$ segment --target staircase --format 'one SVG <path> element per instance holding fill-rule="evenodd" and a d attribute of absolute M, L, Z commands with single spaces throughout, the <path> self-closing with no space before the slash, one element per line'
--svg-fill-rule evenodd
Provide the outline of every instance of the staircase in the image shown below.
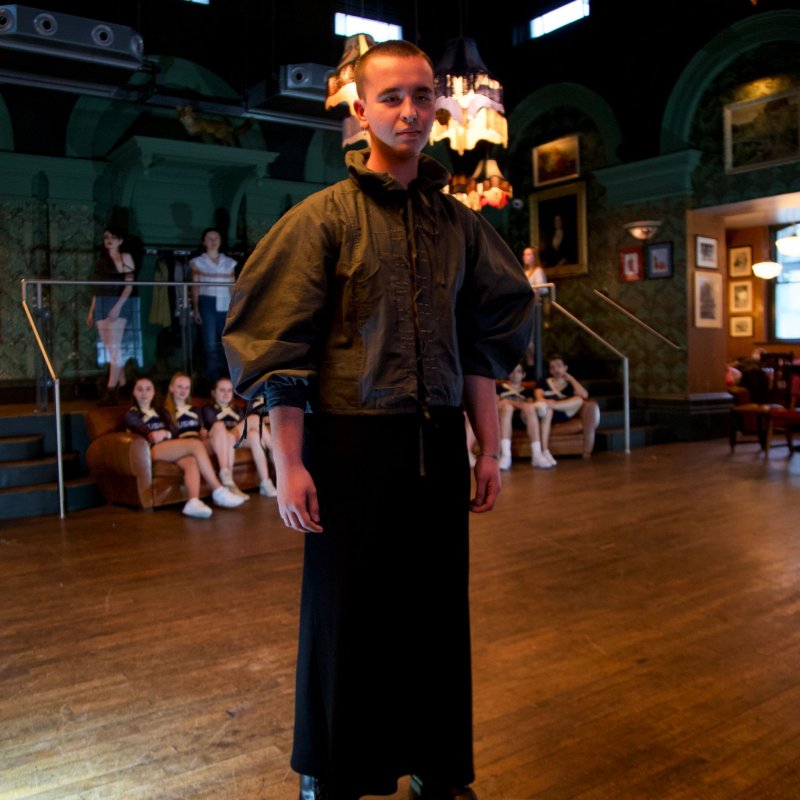
<path fill-rule="evenodd" d="M 58 469 L 54 413 L 0 417 L 0 521 L 42 515 L 59 513 Z M 82 413 L 63 414 L 62 435 L 64 452 L 62 459 L 65 483 L 65 509 L 69 511 L 100 505 L 104 502 L 93 480 L 87 477 L 81 454 L 86 450 L 87 437 Z"/>
<path fill-rule="evenodd" d="M 621 385 L 612 381 L 602 381 L 613 385 L 606 387 L 596 387 L 594 381 L 585 381 L 584 384 L 589 391 L 591 397 L 597 401 L 601 411 L 600 424 L 596 433 L 595 451 L 625 451 L 624 413 L 624 397 Z M 673 441 L 674 437 L 669 426 L 652 422 L 648 410 L 636 407 L 636 399 L 631 397 L 630 420 L 630 445 L 631 449 Z M 609 394 L 597 394 L 597 390 L 607 391 Z"/>
<path fill-rule="evenodd" d="M 599 426 L 596 433 L 595 451 L 625 451 L 624 414 L 624 395 L 621 381 L 604 377 L 584 378 L 578 367 L 572 372 L 588 390 L 590 397 L 597 402 L 601 413 Z M 636 398 L 630 397 L 630 445 L 631 449 L 673 441 L 674 437 L 671 427 L 653 422 L 651 415 L 646 409 L 636 407 Z"/>

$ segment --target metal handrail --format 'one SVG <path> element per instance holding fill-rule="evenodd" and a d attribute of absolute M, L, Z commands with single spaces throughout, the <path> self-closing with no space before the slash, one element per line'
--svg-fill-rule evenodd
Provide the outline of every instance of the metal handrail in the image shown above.
<path fill-rule="evenodd" d="M 576 324 L 583 330 L 589 334 L 622 360 L 623 374 L 623 389 L 624 439 L 625 453 L 630 454 L 630 401 L 629 378 L 629 358 L 621 352 L 574 315 L 558 303 L 556 297 L 556 287 L 554 283 L 547 283 L 531 285 L 533 289 L 550 288 L 551 307 L 554 308 Z"/>
<path fill-rule="evenodd" d="M 22 306 L 32 330 L 36 342 L 54 386 L 54 393 L 56 432 L 57 467 L 58 479 L 59 515 L 62 521 L 65 517 L 65 508 L 63 466 L 62 454 L 63 450 L 62 439 L 62 431 L 60 393 L 60 381 L 55 372 L 32 314 L 26 300 L 25 285 L 25 279 L 22 279 Z"/>
<path fill-rule="evenodd" d="M 602 292 L 595 288 L 592 290 L 594 294 L 602 299 L 653 335 L 659 338 L 675 349 L 685 351 L 686 347 L 677 344 L 653 328 L 638 317 Z"/>
<path fill-rule="evenodd" d="M 33 333 L 36 344 L 41 354 L 54 389 L 54 395 L 59 505 L 59 514 L 61 519 L 65 519 L 65 492 L 63 466 L 62 414 L 61 413 L 60 380 L 56 373 L 35 320 L 27 301 L 27 285 L 36 286 L 36 308 L 39 312 L 43 307 L 41 290 L 43 286 L 64 285 L 97 286 L 131 286 L 131 281 L 93 281 L 38 279 L 21 278 L 20 283 L 23 310 Z M 183 287 L 182 300 L 182 312 L 185 316 L 188 309 L 188 287 L 199 288 L 197 282 L 157 281 L 135 281 L 135 288 L 146 286 L 157 287 Z M 222 286 L 235 286 L 234 282 L 215 282 L 205 285 Z"/>

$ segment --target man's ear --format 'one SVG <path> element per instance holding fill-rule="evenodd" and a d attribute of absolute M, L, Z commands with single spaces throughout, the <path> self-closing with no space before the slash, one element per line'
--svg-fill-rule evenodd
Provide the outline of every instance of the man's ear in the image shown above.
<path fill-rule="evenodd" d="M 365 128 L 367 124 L 366 120 L 364 116 L 365 109 L 365 105 L 363 99 L 357 98 L 353 103 L 353 109 L 355 113 L 357 118 L 361 124 L 361 128 Z"/>

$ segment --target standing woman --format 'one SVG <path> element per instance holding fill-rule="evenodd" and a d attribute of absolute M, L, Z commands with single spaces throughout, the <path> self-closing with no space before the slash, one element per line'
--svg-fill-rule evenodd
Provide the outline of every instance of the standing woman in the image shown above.
<path fill-rule="evenodd" d="M 211 385 L 219 378 L 228 374 L 222 343 L 222 334 L 231 297 L 230 285 L 213 285 L 231 283 L 235 280 L 236 261 L 220 252 L 222 241 L 221 233 L 215 228 L 208 228 L 203 232 L 202 241 L 206 252 L 191 260 L 192 279 L 195 284 L 192 288 L 192 295 L 195 323 L 201 326 L 202 338 L 206 360 L 205 379 Z"/>
<path fill-rule="evenodd" d="M 122 344 L 126 329 L 131 321 L 134 304 L 127 302 L 133 292 L 135 265 L 130 253 L 121 250 L 126 234 L 120 229 L 109 225 L 103 233 L 103 253 L 96 265 L 92 281 L 124 281 L 130 284 L 122 287 L 113 285 L 96 287 L 87 317 L 87 326 L 96 325 L 98 334 L 105 349 L 109 365 L 106 390 L 99 402 L 103 405 L 117 404 L 117 390 L 125 385 L 124 360 Z"/>

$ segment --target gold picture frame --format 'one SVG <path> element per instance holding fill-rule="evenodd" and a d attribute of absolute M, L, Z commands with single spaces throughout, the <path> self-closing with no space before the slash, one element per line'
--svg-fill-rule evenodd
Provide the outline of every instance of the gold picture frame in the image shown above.
<path fill-rule="evenodd" d="M 530 195 L 530 240 L 538 249 L 540 260 L 548 278 L 560 278 L 588 273 L 586 195 L 585 182 L 573 183 L 540 191 Z"/>
<path fill-rule="evenodd" d="M 540 187 L 580 177 L 579 135 L 575 134 L 551 141 L 533 148 L 533 169 L 534 187 Z"/>

